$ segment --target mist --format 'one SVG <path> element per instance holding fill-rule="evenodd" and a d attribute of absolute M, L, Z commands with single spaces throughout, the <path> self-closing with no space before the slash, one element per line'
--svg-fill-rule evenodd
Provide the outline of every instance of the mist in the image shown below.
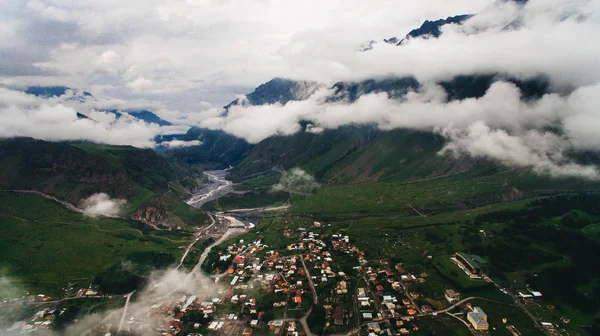
<path fill-rule="evenodd" d="M 152 272 L 145 288 L 135 295 L 128 307 L 123 329 L 135 335 L 158 335 L 162 334 L 156 330 L 163 327 L 169 315 L 161 311 L 161 306 L 171 304 L 176 301 L 183 295 L 196 295 L 199 300 L 205 299 L 209 300 L 219 292 L 220 288 L 214 281 L 201 272 L 187 273 L 173 269 Z M 85 317 L 75 324 L 66 329 L 66 335 L 87 335 L 103 326 L 119 326 L 123 313 L 123 308 L 117 309 Z"/>
<path fill-rule="evenodd" d="M 292 194 L 309 194 L 313 192 L 320 187 L 320 184 L 316 181 L 314 177 L 305 171 L 300 168 L 296 167 L 291 169 L 287 172 L 283 173 L 279 183 L 275 184 L 272 188 L 273 191 L 284 191 L 288 192 Z"/>
<path fill-rule="evenodd" d="M 102 216 L 113 217 L 117 217 L 126 203 L 126 200 L 122 199 L 112 199 L 108 194 L 104 193 L 96 193 L 81 201 L 83 211 L 85 215 L 92 217 Z"/>
<path fill-rule="evenodd" d="M 537 172 L 550 174 L 554 176 L 575 176 L 599 179 L 597 168 L 575 164 L 567 159 L 566 152 L 572 150 L 592 150 L 600 146 L 600 134 L 594 131 L 600 124 L 600 116 L 597 109 L 600 105 L 600 85 L 580 87 L 567 95 L 547 94 L 536 100 L 524 100 L 519 89 L 512 83 L 496 81 L 482 97 L 448 101 L 446 92 L 436 84 L 425 84 L 418 92 L 410 92 L 401 99 L 392 99 L 385 93 L 368 94 L 351 103 L 346 101 L 328 103 L 325 99 L 334 93 L 329 89 L 321 89 L 304 101 L 292 101 L 284 105 L 280 104 L 256 106 L 232 106 L 227 115 L 205 120 L 201 125 L 214 129 L 221 129 L 254 143 L 274 135 L 291 135 L 301 130 L 300 122 L 307 119 L 313 123 L 310 130 L 327 128 L 332 129 L 349 124 L 375 125 L 384 130 L 402 128 L 432 131 L 444 135 L 449 142 L 444 151 L 496 159 L 512 166 L 533 167 Z M 553 127 L 561 128 L 561 135 L 546 130 Z M 522 159 L 516 158 L 517 153 L 521 153 Z"/>

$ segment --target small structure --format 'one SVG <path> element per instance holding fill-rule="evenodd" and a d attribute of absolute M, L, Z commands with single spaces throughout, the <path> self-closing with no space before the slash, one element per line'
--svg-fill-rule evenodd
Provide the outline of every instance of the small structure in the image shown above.
<path fill-rule="evenodd" d="M 457 292 L 452 289 L 447 289 L 445 292 L 445 297 L 450 304 L 451 302 L 451 304 L 460 300 L 460 293 Z"/>

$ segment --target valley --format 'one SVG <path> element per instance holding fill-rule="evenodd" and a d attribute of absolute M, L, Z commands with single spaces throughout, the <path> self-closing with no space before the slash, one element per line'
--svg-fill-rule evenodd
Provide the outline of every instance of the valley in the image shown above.
<path fill-rule="evenodd" d="M 421 215 L 398 199 L 394 211 L 385 211 L 381 200 L 386 197 L 362 199 L 363 208 L 355 206 L 335 211 L 321 211 L 326 208 L 306 208 L 313 203 L 305 203 L 318 196 L 321 189 L 312 195 L 296 195 L 292 200 L 292 206 L 269 206 L 268 199 L 261 207 L 233 209 L 223 212 L 208 212 L 213 222 L 181 238 L 178 252 L 171 248 L 171 254 L 177 258 L 176 268 L 189 269 L 189 276 L 205 270 L 220 289 L 218 297 L 226 293 L 229 286 L 239 295 L 248 293 L 233 278 L 238 276 L 243 285 L 282 271 L 289 272 L 292 258 L 301 257 L 305 272 L 281 277 L 275 276 L 268 283 L 276 289 L 280 280 L 306 282 L 299 297 L 305 302 L 315 300 L 315 305 L 277 308 L 265 319 L 258 318 L 258 333 L 269 334 L 271 323 L 283 323 L 276 331 L 294 323 L 301 325 L 305 335 L 334 334 L 357 334 L 372 328 L 386 328 L 418 335 L 444 330 L 467 335 L 471 327 L 464 316 L 465 304 L 471 302 L 480 306 L 490 315 L 491 335 L 504 335 L 508 326 L 524 335 L 553 334 L 551 330 L 540 323 L 550 321 L 555 325 L 562 324 L 561 332 L 586 333 L 580 326 L 590 323 L 589 317 L 573 308 L 587 309 L 581 300 L 565 300 L 552 294 L 556 289 L 543 281 L 533 280 L 537 275 L 548 277 L 548 269 L 570 267 L 552 251 L 568 251 L 546 240 L 558 229 L 550 224 L 564 221 L 575 208 L 592 222 L 578 224 L 576 231 L 564 231 L 561 244 L 578 244 L 580 249 L 597 249 L 597 237 L 582 238 L 578 232 L 588 231 L 596 215 L 594 205 L 599 196 L 594 193 L 580 194 L 576 193 L 492 203 L 479 206 L 443 207 L 409 198 Z M 457 266 L 446 260 L 456 252 L 465 250 L 479 253 L 490 260 L 485 281 L 468 279 Z M 246 183 L 233 183 L 227 178 L 228 170 L 207 172 L 211 182 L 188 199 L 188 203 L 216 200 Z M 327 267 L 333 275 L 324 274 L 325 283 L 320 281 L 321 250 L 316 254 L 306 247 L 300 247 L 306 240 L 327 246 Z M 255 256 L 264 270 L 247 272 L 231 255 L 225 259 L 218 257 L 237 250 L 251 265 L 256 265 Z M 236 306 L 225 306 L 219 303 L 212 305 L 215 321 L 220 321 L 219 316 L 238 314 Z M 465 300 L 452 304 L 443 304 L 444 294 L 449 288 L 459 292 Z M 343 307 L 343 324 L 333 323 L 335 313 L 322 306 Z M 401 301 L 404 294 L 409 301 L 405 308 L 399 301 L 392 310 L 383 303 L 390 296 Z M 107 233 L 126 229 L 106 226 L 108 219 L 99 219 L 96 228 Z M 545 293 L 542 298 L 521 298 L 530 286 Z M 260 304 L 286 299 L 266 296 L 260 291 L 254 295 Z M 137 330 L 145 317 L 130 315 L 138 322 L 125 324 L 124 330 Z M 180 332 L 203 320 L 194 320 L 194 308 L 188 309 L 190 315 Z M 331 286 L 342 281 L 348 283 L 347 292 L 340 296 Z M 194 330 L 210 334 L 212 325 L 209 319 Z M 232 332 L 243 332 L 239 322 L 224 322 Z M 457 186 L 451 182 L 454 177 L 441 177 L 436 184 Z M 363 296 L 372 300 L 371 309 L 360 308 Z M 409 183 L 428 190 L 429 180 Z M 509 218 L 526 218 L 515 226 Z M 579 265 L 578 255 L 570 255 L 571 262 Z M 541 232 L 532 236 L 528 224 Z M 529 232 L 528 242 L 521 242 L 524 232 Z M 590 279 L 590 275 L 580 275 L 579 280 Z M 338 239 L 348 236 L 352 244 Z M 180 290 L 176 290 L 169 297 L 176 298 Z M 388 278 L 380 278 L 379 274 L 385 271 Z M 181 245 L 191 239 L 191 243 L 181 249 Z M 462 318 L 462 325 L 451 321 Z M 400 287 L 387 289 L 388 283 Z M 344 249 L 360 252 L 343 253 Z M 123 293 L 133 287 L 119 289 Z M 18 197 L 39 197 L 34 194 Z M 538 256 L 529 260 L 523 256 Z M 510 323 L 498 322 L 506 318 Z M 271 254 L 278 250 L 276 259 Z M 30 220 L 19 217 L 16 221 Z"/>
<path fill-rule="evenodd" d="M 489 316 L 490 335 L 502 335 L 511 330 L 526 335 L 562 333 L 588 335 L 594 323 L 596 272 L 578 266 L 598 250 L 597 224 L 600 217 L 594 205 L 598 200 L 599 183 L 575 178 L 552 178 L 492 162 L 440 155 L 437 140 L 416 132 L 395 131 L 364 139 L 365 129 L 360 127 L 329 131 L 327 135 L 296 135 L 286 139 L 295 152 L 313 151 L 309 156 L 291 155 L 285 147 L 265 142 L 237 165 L 226 169 L 197 171 L 191 163 L 176 163 L 172 173 L 139 173 L 139 164 L 127 157 L 136 151 L 84 144 L 59 149 L 83 148 L 96 159 L 117 154 L 104 169 L 110 173 L 115 161 L 127 164 L 122 180 L 134 182 L 129 192 L 133 193 L 120 216 L 92 218 L 84 215 L 69 186 L 70 173 L 52 172 L 66 181 L 59 189 L 34 174 L 42 191 L 31 189 L 31 177 L 6 186 L 22 192 L 4 191 L 2 252 L 11 274 L 18 275 L 18 285 L 54 298 L 46 305 L 62 309 L 68 302 L 72 318 L 89 312 L 120 311 L 121 295 L 137 291 L 131 298 L 133 306 L 152 307 L 143 288 L 152 274 L 173 270 L 186 280 L 206 276 L 210 286 L 196 289 L 197 298 L 205 292 L 221 303 L 211 305 L 209 319 L 198 317 L 200 298 L 192 302 L 184 316 L 172 310 L 138 313 L 136 309 L 116 316 L 137 322 L 124 323 L 123 331 L 146 328 L 146 318 L 152 315 L 165 331 L 219 333 L 223 327 L 235 334 L 245 330 L 239 322 L 227 322 L 230 315 L 257 321 L 256 333 L 268 335 L 279 329 L 273 323 L 302 325 L 304 335 L 364 333 L 377 328 L 417 335 L 439 333 L 476 334 L 467 318 L 467 303 L 477 303 Z M 485 280 L 470 279 L 449 258 L 462 250 L 488 259 Z M 254 281 L 262 282 L 261 290 L 252 292 L 259 308 L 246 311 L 247 305 L 223 304 L 231 290 L 241 296 Z M 269 293 L 292 281 L 290 276 L 303 283 L 298 296 L 275 296 Z M 296 247 L 307 239 L 327 249 L 328 256 L 316 254 Z M 176 286 L 160 299 L 181 308 L 175 301 L 181 294 L 195 294 Z M 339 254 L 337 239 L 346 236 L 360 253 Z M 452 289 L 467 299 L 459 304 L 444 303 L 446 290 Z M 39 307 L 47 304 L 22 295 L 18 301 L 28 307 Z M 570 285 L 566 295 L 549 280 L 557 276 Z M 326 264 L 332 271 L 321 283 L 322 258 L 332 258 Z M 129 195 L 117 184 L 110 190 L 100 183 L 100 191 L 115 191 L 117 195 Z M 340 296 L 332 286 L 347 283 L 347 292 Z M 304 274 L 276 275 L 298 269 L 303 261 Z M 288 302 L 283 309 L 264 305 L 268 302 Z M 343 311 L 343 324 L 336 324 L 337 306 Z M 79 287 L 90 288 L 97 296 L 82 295 Z M 368 298 L 371 308 L 361 307 L 362 294 Z M 532 290 L 544 293 L 542 298 L 527 297 Z M 217 330 L 208 329 L 214 321 L 225 324 Z M 380 150 L 375 159 L 365 159 L 365 154 Z M 355 139 L 333 145 L 332 138 Z M 40 236 L 24 238 L 35 227 Z M 99 323 L 100 330 L 110 329 L 110 323 Z M 316 297 L 331 298 L 308 305 Z M 268 165 L 280 157 L 282 165 Z M 109 300 L 96 306 L 93 300 Z M 14 165 L 14 159 L 5 159 L 5 163 Z M 260 311 L 273 313 L 257 317 Z"/>

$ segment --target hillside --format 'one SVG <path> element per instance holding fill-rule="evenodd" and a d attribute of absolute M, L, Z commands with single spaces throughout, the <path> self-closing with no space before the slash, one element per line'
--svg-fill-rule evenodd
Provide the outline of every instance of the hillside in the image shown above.
<path fill-rule="evenodd" d="M 570 178 L 556 179 L 536 174 L 527 168 L 512 168 L 492 160 L 447 154 L 441 155 L 440 151 L 448 140 L 436 132 L 402 129 L 382 130 L 370 125 L 348 125 L 316 133 L 307 131 L 310 120 L 301 122 L 302 130 L 290 136 L 273 135 L 254 145 L 221 131 L 194 128 L 188 132 L 188 139 L 202 139 L 206 141 L 203 146 L 175 152 L 178 157 L 190 163 L 207 163 L 222 167 L 234 165 L 230 178 L 239 183 L 235 188 L 247 192 L 242 195 L 230 195 L 208 205 L 209 208 L 225 209 L 237 206 L 256 206 L 286 202 L 289 196 L 273 193 L 271 187 L 280 179 L 279 171 L 299 167 L 314 177 L 321 187 L 313 197 L 296 196 L 292 199 L 296 212 L 321 213 L 331 216 L 350 216 L 384 212 L 408 212 L 405 203 L 415 204 L 436 212 L 451 211 L 495 202 L 522 199 L 542 195 L 600 189 L 600 183 Z M 499 73 L 455 77 L 438 83 L 446 92 L 450 101 L 482 97 L 494 82 L 500 80 L 513 83 L 521 92 L 524 99 L 537 99 L 553 90 L 544 76 L 522 80 Z M 328 102 L 355 101 L 361 96 L 372 93 L 387 93 L 390 98 L 401 99 L 410 91 L 419 91 L 421 84 L 413 78 L 389 78 L 356 82 L 339 82 L 332 86 L 332 95 L 327 98 Z M 246 104 L 284 104 L 292 100 L 307 99 L 294 93 L 297 88 L 288 81 L 273 79 L 247 95 Z M 599 162 L 597 153 L 571 153 L 573 158 L 582 162 Z M 238 99 L 228 106 L 239 104 Z"/>
<path fill-rule="evenodd" d="M 141 223 L 126 219 L 91 218 L 68 210 L 52 201 L 36 195 L 0 192 L 0 233 L 3 238 L 0 242 L 0 269 L 15 278 L 17 284 L 29 290 L 59 296 L 61 287 L 69 283 L 73 286 L 87 286 L 94 281 L 94 277 L 112 267 L 122 268 L 121 263 L 137 255 L 160 256 L 173 263 L 180 254 L 179 248 L 190 237 L 180 232 L 155 230 Z M 152 260 L 148 259 L 140 264 L 151 265 Z"/>
<path fill-rule="evenodd" d="M 0 141 L 0 188 L 4 190 L 19 189 L 36 190 L 75 204 L 95 193 L 107 193 L 111 198 L 125 199 L 127 203 L 124 215 L 131 216 L 148 224 L 178 227 L 197 226 L 207 219 L 203 213 L 184 204 L 182 200 L 198 187 L 194 172 L 182 165 L 169 161 L 152 150 L 123 146 L 111 146 L 86 143 L 54 143 L 26 138 L 18 138 Z"/>

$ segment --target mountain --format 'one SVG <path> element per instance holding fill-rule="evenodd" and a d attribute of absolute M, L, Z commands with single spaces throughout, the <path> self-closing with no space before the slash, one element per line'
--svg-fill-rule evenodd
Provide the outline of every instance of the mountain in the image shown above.
<path fill-rule="evenodd" d="M 411 30 L 404 38 L 400 39 L 396 37 L 389 38 L 384 40 L 385 43 L 397 45 L 401 45 L 411 38 L 437 38 L 442 35 L 441 29 L 444 25 L 451 24 L 461 24 L 465 21 L 473 16 L 469 14 L 467 15 L 461 15 L 449 17 L 445 19 L 440 19 L 435 21 L 431 21 L 427 20 L 418 28 Z"/>
<path fill-rule="evenodd" d="M 334 90 L 334 94 L 326 99 L 327 102 L 332 102 L 344 100 L 351 102 L 356 101 L 360 96 L 368 94 L 384 92 L 388 93 L 391 98 L 399 98 L 405 95 L 410 91 L 417 90 L 420 86 L 418 81 L 411 77 L 404 77 L 402 78 L 391 78 L 374 80 L 372 79 L 359 82 L 341 82 L 335 83 L 332 87 Z"/>
<path fill-rule="evenodd" d="M 161 126 L 169 126 L 173 125 L 172 123 L 161 118 L 152 112 L 147 110 L 143 110 L 137 111 L 133 110 L 128 110 L 127 113 L 135 118 L 143 120 L 149 123 L 153 123 L 157 124 Z"/>
<path fill-rule="evenodd" d="M 71 88 L 64 86 L 33 86 L 27 88 L 24 92 L 28 94 L 34 95 L 40 97 L 46 98 L 55 97 L 59 97 L 66 94 L 67 90 L 71 90 Z M 83 96 L 92 97 L 91 93 L 84 91 L 82 94 Z"/>
<path fill-rule="evenodd" d="M 33 95 L 37 97 L 48 99 L 49 98 L 55 98 L 65 96 L 65 103 L 73 102 L 84 103 L 91 101 L 97 101 L 95 97 L 89 92 L 64 86 L 32 86 L 25 89 L 24 93 Z M 101 112 L 105 112 L 115 114 L 117 118 L 120 118 L 124 112 L 137 119 L 142 120 L 148 123 L 153 123 L 162 126 L 171 126 L 172 123 L 161 118 L 151 111 L 143 109 L 142 110 L 128 109 L 119 110 L 117 109 L 110 109 L 106 110 L 98 110 Z M 77 111 L 77 116 L 80 118 L 89 118 L 89 117 Z"/>
<path fill-rule="evenodd" d="M 202 142 L 202 145 L 189 148 L 181 148 L 169 151 L 171 155 L 189 164 L 196 165 L 203 165 L 207 167 L 218 168 L 227 168 L 228 166 L 235 165 L 241 161 L 254 146 L 245 140 L 220 130 L 210 130 L 205 128 L 193 127 L 180 139 L 187 141 L 198 140 Z"/>
<path fill-rule="evenodd" d="M 420 27 L 412 30 L 403 38 L 393 37 L 382 40 L 386 43 L 399 46 L 404 44 L 409 40 L 415 38 L 422 38 L 426 39 L 433 38 L 439 38 L 442 34 L 442 27 L 449 24 L 462 24 L 467 20 L 473 17 L 476 14 L 465 14 L 448 17 L 445 19 L 440 19 L 433 21 L 425 20 Z M 498 0 L 490 6 L 496 6 L 508 2 L 516 3 L 521 6 L 526 4 L 529 0 Z M 504 28 L 516 27 L 519 25 L 518 20 L 516 21 L 512 21 Z M 365 50 L 369 50 L 370 48 Z"/>
<path fill-rule="evenodd" d="M 120 110 L 112 109 L 104 111 L 110 113 L 115 114 L 118 119 L 125 113 L 137 119 L 142 120 L 148 123 L 152 123 L 156 124 L 160 126 L 170 126 L 174 124 L 161 118 L 152 112 L 147 110 Z"/>
<path fill-rule="evenodd" d="M 197 140 L 201 141 L 203 145 L 192 148 L 182 148 L 170 151 L 171 154 L 191 164 L 203 164 L 212 167 L 226 167 L 236 164 L 242 160 L 253 147 L 253 145 L 244 140 L 220 130 L 211 130 L 199 127 L 192 127 L 181 139 L 186 141 Z M 249 93 L 242 99 L 236 99 L 224 107 L 225 116 L 231 107 L 236 106 L 275 104 L 284 104 L 294 100 L 305 100 L 320 87 L 316 82 L 297 81 L 280 78 L 275 78 L 255 88 L 253 92 Z"/>
<path fill-rule="evenodd" d="M 199 187 L 195 181 L 195 173 L 185 165 L 181 165 L 174 161 L 169 162 L 166 158 L 149 149 L 140 149 L 128 146 L 113 146 L 88 143 L 55 143 L 27 138 L 14 138 L 0 141 L 0 188 L 4 190 L 34 190 L 48 194 L 77 205 L 84 199 L 95 193 L 106 193 L 113 198 L 127 200 L 125 215 L 154 226 L 185 227 L 196 225 L 207 218 L 203 213 L 186 205 L 182 200 Z"/>
<path fill-rule="evenodd" d="M 240 105 L 261 105 L 278 103 L 283 104 L 293 100 L 304 100 L 314 93 L 319 86 L 316 82 L 297 81 L 281 78 L 275 78 L 259 86 L 252 92 L 244 96 L 244 99 L 236 99 L 226 106 L 224 107 L 227 112 L 231 106 Z"/>

